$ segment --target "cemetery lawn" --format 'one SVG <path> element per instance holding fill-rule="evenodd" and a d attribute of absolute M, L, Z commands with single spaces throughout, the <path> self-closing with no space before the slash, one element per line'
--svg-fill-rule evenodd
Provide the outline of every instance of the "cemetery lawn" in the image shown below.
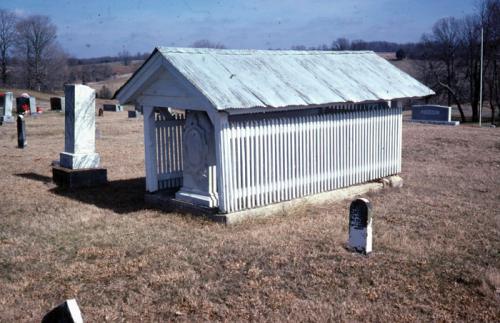
<path fill-rule="evenodd" d="M 26 121 L 28 148 L 16 149 L 16 129 L 14 124 L 0 126 L 0 322 L 38 322 L 46 311 L 68 298 L 77 298 L 86 322 L 121 321 L 188 321 L 211 320 L 323 321 L 328 320 L 395 321 L 496 321 L 500 315 L 500 129 L 478 128 L 469 125 L 454 127 L 403 123 L 403 188 L 368 195 L 374 207 L 374 253 L 368 258 L 346 251 L 349 201 L 285 210 L 275 217 L 251 221 L 228 227 L 185 215 L 171 214 L 146 209 L 143 202 L 144 168 L 142 120 L 129 120 L 126 112 L 108 113 L 97 119 L 97 149 L 108 172 L 109 185 L 101 188 L 67 192 L 58 190 L 51 181 L 51 162 L 57 159 L 64 146 L 64 118 L 62 113 L 49 112 Z"/>

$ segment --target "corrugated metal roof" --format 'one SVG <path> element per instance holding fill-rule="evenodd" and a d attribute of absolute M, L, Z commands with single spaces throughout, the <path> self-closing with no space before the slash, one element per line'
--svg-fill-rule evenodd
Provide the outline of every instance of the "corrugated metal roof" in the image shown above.
<path fill-rule="evenodd" d="M 316 51 L 230 50 L 157 47 L 157 50 L 205 96 L 219 110 L 261 107 L 276 107 L 317 105 L 331 103 L 387 100 L 411 97 L 422 97 L 434 94 L 432 90 L 397 68 L 373 52 L 367 51 L 346 52 Z"/>

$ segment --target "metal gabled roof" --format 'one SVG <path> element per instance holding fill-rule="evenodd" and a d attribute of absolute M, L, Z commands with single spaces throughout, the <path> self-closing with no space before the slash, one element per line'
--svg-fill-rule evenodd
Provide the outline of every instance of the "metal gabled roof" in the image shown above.
<path fill-rule="evenodd" d="M 158 47 L 156 50 L 219 110 L 265 107 L 277 107 L 319 105 L 331 103 L 374 101 L 428 96 L 433 95 L 433 91 L 373 52 L 369 51 L 292 51 L 270 50 L 234 50 L 178 48 Z"/>

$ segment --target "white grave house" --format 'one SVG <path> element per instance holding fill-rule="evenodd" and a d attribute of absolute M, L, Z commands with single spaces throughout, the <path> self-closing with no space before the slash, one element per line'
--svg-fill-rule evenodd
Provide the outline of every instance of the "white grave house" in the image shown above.
<path fill-rule="evenodd" d="M 205 208 L 212 208 L 223 215 L 334 190 L 394 175 L 401 171 L 402 118 L 401 99 L 428 97 L 434 92 L 374 53 L 366 51 L 360 52 L 193 49 L 159 47 L 155 49 L 145 63 L 114 95 L 121 104 L 132 104 L 143 109 L 146 174 L 146 189 L 150 196 L 166 196 L 175 193 L 174 200 Z"/>

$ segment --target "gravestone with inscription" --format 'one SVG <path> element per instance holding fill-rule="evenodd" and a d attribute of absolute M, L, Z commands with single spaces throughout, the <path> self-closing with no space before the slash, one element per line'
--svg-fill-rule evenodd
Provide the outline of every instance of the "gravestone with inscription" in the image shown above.
<path fill-rule="evenodd" d="M 349 236 L 348 247 L 353 250 L 361 253 L 368 254 L 372 252 L 372 210 L 370 202 L 367 199 L 361 198 L 352 202 L 350 207 L 349 222 Z"/>
<path fill-rule="evenodd" d="M 412 122 L 427 123 L 445 125 L 452 125 L 454 126 L 459 125 L 459 121 L 451 121 L 451 114 L 452 108 L 450 107 L 435 105 L 413 105 L 412 108 Z"/>

